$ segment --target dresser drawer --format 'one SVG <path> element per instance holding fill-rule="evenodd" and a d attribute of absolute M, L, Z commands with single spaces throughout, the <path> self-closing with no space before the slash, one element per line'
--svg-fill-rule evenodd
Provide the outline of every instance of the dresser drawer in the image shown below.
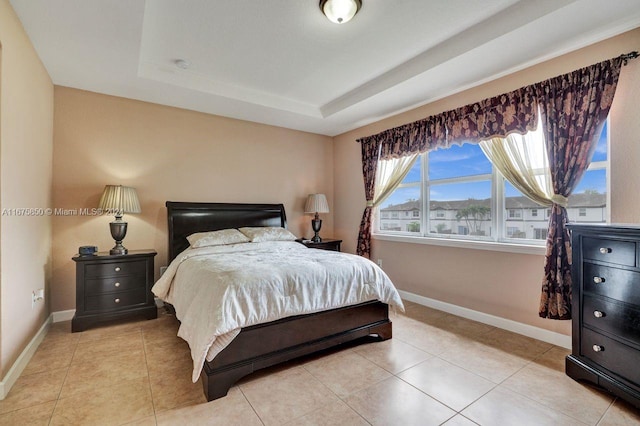
<path fill-rule="evenodd" d="M 136 261 L 134 262 L 115 262 L 96 264 L 89 264 L 85 266 L 85 278 L 96 278 L 132 275 L 144 276 L 146 272 L 146 261 Z"/>
<path fill-rule="evenodd" d="M 640 352 L 632 348 L 598 333 L 587 328 L 582 328 L 582 332 L 581 351 L 582 355 L 608 370 L 636 384 L 640 384 L 640 368 L 638 368 L 638 362 L 640 359 Z M 597 351 L 593 349 L 601 349 Z"/>
<path fill-rule="evenodd" d="M 583 280 L 584 292 L 600 295 L 625 302 L 635 304 L 640 304 L 640 272 L 631 271 L 593 264 L 585 262 L 583 265 Z"/>
<path fill-rule="evenodd" d="M 95 279 L 87 279 L 85 282 L 85 294 L 89 296 L 115 292 L 125 291 L 140 288 L 145 288 L 146 284 L 146 278 L 143 274 L 142 276 L 131 276 L 111 277 Z"/>
<path fill-rule="evenodd" d="M 628 304 L 616 302 L 598 297 L 594 297 L 585 295 L 583 302 L 583 323 L 594 328 L 599 329 L 628 340 L 640 345 L 640 310 L 634 308 Z"/>
<path fill-rule="evenodd" d="M 623 241 L 608 239 L 583 237 L 582 242 L 582 255 L 584 259 L 595 260 L 621 265 L 634 267 L 636 264 L 636 246 L 635 242 Z"/>
<path fill-rule="evenodd" d="M 139 304 L 145 304 L 147 301 L 147 293 L 145 288 L 141 288 L 129 291 L 91 296 L 87 296 L 85 302 L 85 309 L 88 311 L 105 311 L 123 309 Z"/>

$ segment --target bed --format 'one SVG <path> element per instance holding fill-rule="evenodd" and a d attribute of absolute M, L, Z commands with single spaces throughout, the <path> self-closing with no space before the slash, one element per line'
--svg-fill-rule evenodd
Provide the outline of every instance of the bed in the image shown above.
<path fill-rule="evenodd" d="M 241 328 L 239 332 L 212 360 L 204 362 L 200 375 L 206 397 L 209 401 L 225 396 L 230 388 L 241 378 L 258 370 L 295 358 L 368 336 L 373 336 L 383 341 L 392 337 L 392 325 L 388 314 L 389 304 L 374 300 L 303 315 L 296 315 L 263 323 Z M 188 236 L 194 233 L 246 227 L 286 227 L 286 216 L 283 204 L 246 204 L 167 202 L 169 249 L 169 262 L 173 260 L 189 247 Z"/>

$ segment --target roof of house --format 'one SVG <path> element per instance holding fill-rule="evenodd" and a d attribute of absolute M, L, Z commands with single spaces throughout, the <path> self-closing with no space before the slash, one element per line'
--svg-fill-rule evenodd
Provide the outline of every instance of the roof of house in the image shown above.
<path fill-rule="evenodd" d="M 606 193 L 600 193 L 585 192 L 570 195 L 568 208 L 595 207 L 602 207 L 606 206 Z M 466 200 L 436 201 L 430 201 L 430 210 L 458 210 L 466 208 L 472 205 L 478 205 L 490 207 L 491 199 L 468 199 Z M 537 204 L 524 196 L 517 196 L 515 197 L 506 197 L 505 202 L 506 209 L 529 208 L 546 208 Z M 404 203 L 394 205 L 390 205 L 381 209 L 381 211 L 411 211 L 420 209 L 420 200 L 411 200 Z"/>

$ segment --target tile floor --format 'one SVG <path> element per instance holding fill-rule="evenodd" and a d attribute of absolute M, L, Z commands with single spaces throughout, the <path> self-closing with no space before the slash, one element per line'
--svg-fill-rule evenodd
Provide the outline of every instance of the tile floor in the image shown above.
<path fill-rule="evenodd" d="M 191 361 L 187 345 L 176 336 L 178 325 L 174 317 L 161 310 L 157 320 L 112 325 L 71 334 L 69 322 L 53 324 L 42 344 L 6 398 L 0 402 L 0 425 L 336 425 L 623 425 L 640 425 L 640 411 L 607 394 L 572 380 L 564 374 L 564 358 L 569 351 L 548 344 L 407 302 L 407 314 L 393 314 L 394 339 L 351 346 L 298 360 L 246 377 L 223 398 L 209 403 L 205 401 L 200 383 L 190 383 Z"/>

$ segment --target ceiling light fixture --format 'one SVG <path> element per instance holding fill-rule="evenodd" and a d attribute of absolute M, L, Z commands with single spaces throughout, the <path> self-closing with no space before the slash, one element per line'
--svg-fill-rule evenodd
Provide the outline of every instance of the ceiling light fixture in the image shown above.
<path fill-rule="evenodd" d="M 320 0 L 320 8 L 324 15 L 332 22 L 339 24 L 345 23 L 351 20 L 361 8 L 362 4 L 362 0 Z"/>

